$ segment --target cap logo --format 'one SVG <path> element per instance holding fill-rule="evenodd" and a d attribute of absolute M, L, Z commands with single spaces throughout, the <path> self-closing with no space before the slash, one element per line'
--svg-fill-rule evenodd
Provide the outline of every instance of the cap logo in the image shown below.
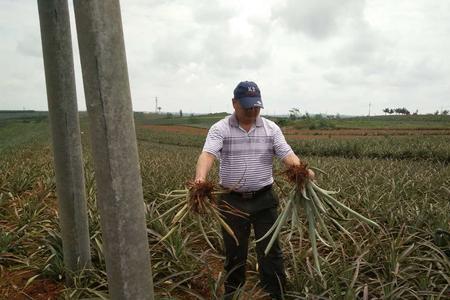
<path fill-rule="evenodd" d="M 247 86 L 247 91 L 245 92 L 245 96 L 254 97 L 258 96 L 258 94 L 256 89 L 257 88 L 253 86 L 249 86 L 248 88 Z"/>

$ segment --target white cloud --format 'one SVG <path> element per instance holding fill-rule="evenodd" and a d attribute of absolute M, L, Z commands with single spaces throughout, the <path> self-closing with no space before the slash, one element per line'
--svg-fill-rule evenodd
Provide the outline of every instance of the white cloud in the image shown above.
<path fill-rule="evenodd" d="M 35 33 L 33 34 L 28 33 L 19 40 L 18 40 L 16 48 L 17 52 L 25 56 L 29 56 L 39 58 L 37 59 L 42 59 L 42 51 L 40 47 L 39 47 L 41 43 L 40 36 Z"/>
<path fill-rule="evenodd" d="M 268 1 L 212 0 L 180 0 L 164 1 L 129 0 L 121 2 L 123 23 L 133 104 L 135 110 L 153 111 L 155 96 L 164 111 L 205 112 L 232 111 L 231 100 L 233 88 L 240 80 L 255 80 L 261 87 L 266 113 L 286 113 L 292 107 L 300 107 L 302 111 L 316 112 L 366 114 L 370 101 L 373 112 L 380 113 L 385 106 L 399 106 L 422 112 L 432 112 L 442 107 L 448 109 L 450 66 L 446 54 L 450 52 L 450 22 L 450 2 L 443 0 L 428 1 L 424 0 L 342 0 L 272 0 Z M 0 73 L 1 109 L 47 109 L 37 4 L 24 0 L 0 1 L 0 32 L 2 39 L 0 62 L 2 68 Z M 73 13 L 71 14 L 79 109 L 85 109 Z"/>
<path fill-rule="evenodd" d="M 348 23 L 354 24 L 359 23 L 362 16 L 365 1 L 357 0 L 344 0 L 340 1 L 328 0 L 318 0 L 314 1 L 304 0 L 287 0 L 274 8 L 274 17 L 279 20 L 290 30 L 297 32 L 301 32 L 312 38 L 319 40 L 331 38 L 335 34 L 339 33 L 340 29 Z"/>

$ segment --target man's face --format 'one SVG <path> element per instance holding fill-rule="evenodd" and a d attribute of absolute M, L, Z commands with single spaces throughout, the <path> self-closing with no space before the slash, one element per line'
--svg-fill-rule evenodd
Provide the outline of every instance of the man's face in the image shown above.
<path fill-rule="evenodd" d="M 233 99 L 233 106 L 235 110 L 236 116 L 239 122 L 247 124 L 250 123 L 255 123 L 257 117 L 259 116 L 260 112 L 260 107 L 255 107 L 247 109 L 243 108 L 240 103 L 239 100 Z"/>

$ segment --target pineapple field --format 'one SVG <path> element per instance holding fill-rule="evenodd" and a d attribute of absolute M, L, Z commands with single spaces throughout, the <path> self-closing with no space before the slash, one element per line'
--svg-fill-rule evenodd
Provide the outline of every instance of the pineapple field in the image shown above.
<path fill-rule="evenodd" d="M 316 172 L 316 181 L 323 189 L 339 191 L 333 196 L 347 206 L 377 223 L 378 229 L 347 215 L 339 221 L 344 229 L 327 224 L 334 246 L 317 240 L 317 251 L 322 274 L 316 271 L 306 215 L 300 210 L 295 232 L 291 232 L 291 219 L 287 220 L 279 234 L 284 256 L 288 281 L 285 299 L 450 299 L 450 120 L 444 119 L 428 125 L 412 121 L 406 126 L 391 123 L 391 128 L 380 127 L 382 120 L 375 124 L 334 120 L 333 128 L 309 129 L 293 122 L 282 127 L 288 141 L 299 157 L 310 165 L 326 172 Z M 82 116 L 82 135 L 92 266 L 73 276 L 72 286 L 66 286 L 62 247 L 58 218 L 53 162 L 48 122 L 46 118 L 1 120 L 0 127 L 0 299 L 59 299 L 108 298 L 102 235 L 96 201 L 96 188 L 90 151 L 89 131 Z M 194 216 L 187 215 L 183 222 L 168 236 L 177 209 L 171 209 L 177 204 L 163 196 L 171 191 L 186 189 L 186 183 L 194 177 L 197 158 L 201 151 L 208 127 L 214 120 L 188 117 L 182 122 L 173 118 L 151 120 L 138 114 L 135 118 L 154 286 L 156 299 L 220 299 L 223 292 L 223 248 L 219 222 L 204 222 L 202 227 Z M 241 291 L 242 299 L 267 299 L 258 285 L 258 268 L 253 238 L 247 266 L 247 284 Z M 274 161 L 275 189 L 280 199 L 280 210 L 286 205 L 291 185 L 282 177 L 283 168 L 279 161 Z M 217 162 L 209 180 L 217 182 Z"/>

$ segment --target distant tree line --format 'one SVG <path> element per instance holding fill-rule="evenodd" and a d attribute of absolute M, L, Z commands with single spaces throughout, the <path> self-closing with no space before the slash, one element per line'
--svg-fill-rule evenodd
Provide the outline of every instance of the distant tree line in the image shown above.
<path fill-rule="evenodd" d="M 386 108 L 382 111 L 386 114 L 391 114 L 389 115 L 396 113 L 396 114 L 409 115 L 411 114 L 410 111 L 405 108 L 396 108 L 394 109 L 390 108 Z M 417 114 L 417 110 L 416 112 L 413 114 Z"/>
<path fill-rule="evenodd" d="M 447 110 L 442 110 L 440 114 L 443 115 L 448 115 L 449 113 L 449 111 Z M 434 115 L 438 115 L 439 113 L 438 109 L 434 114 Z"/>
<path fill-rule="evenodd" d="M 396 113 L 396 114 L 407 115 L 411 115 L 410 111 L 405 108 L 396 108 L 394 109 L 390 108 L 386 108 L 382 111 L 386 114 L 384 115 L 388 114 L 390 115 Z M 438 109 L 434 114 L 435 115 L 440 115 L 438 114 L 444 115 L 448 115 L 449 113 L 449 111 L 447 110 L 443 110 L 439 113 Z M 417 110 L 413 113 L 412 113 L 413 115 L 417 115 L 418 114 L 418 110 Z"/>
<path fill-rule="evenodd" d="M 23 113 L 30 113 L 37 112 L 34 110 L 0 110 L 0 113 L 20 113 L 18 114 Z M 42 112 L 43 111 L 36 111 L 38 112 Z"/>

